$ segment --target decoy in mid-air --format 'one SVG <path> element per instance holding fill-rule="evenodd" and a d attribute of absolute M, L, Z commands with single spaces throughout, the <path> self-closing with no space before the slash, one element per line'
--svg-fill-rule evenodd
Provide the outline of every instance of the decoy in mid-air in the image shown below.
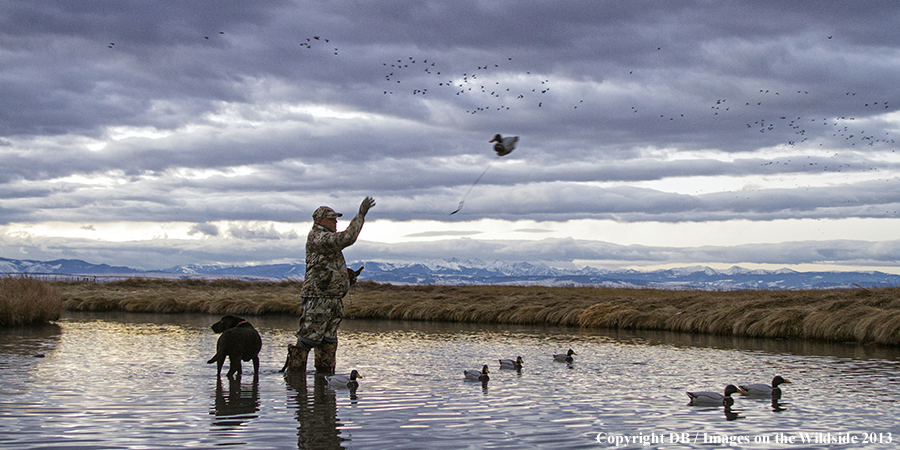
<path fill-rule="evenodd" d="M 501 134 L 496 134 L 490 142 L 496 142 L 493 148 L 498 156 L 504 156 L 512 152 L 515 148 L 517 144 L 519 137 L 517 136 L 509 136 L 505 138 L 500 135 Z"/>
<path fill-rule="evenodd" d="M 493 148 L 497 154 L 497 158 L 489 164 L 468 189 L 459 204 L 457 209 L 449 214 L 452 215 L 460 211 L 464 205 L 465 200 L 471 191 L 497 159 L 510 153 L 515 149 L 519 138 L 518 136 L 512 136 L 504 138 L 500 134 L 496 134 L 490 142 L 496 142 Z"/>

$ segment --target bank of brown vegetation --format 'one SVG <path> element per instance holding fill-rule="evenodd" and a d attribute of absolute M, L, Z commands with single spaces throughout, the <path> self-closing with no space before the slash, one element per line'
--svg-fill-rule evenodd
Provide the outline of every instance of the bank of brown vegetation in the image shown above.
<path fill-rule="evenodd" d="M 15 277 L 0 277 L 0 327 L 17 326 L 44 323 L 58 319 L 62 310 L 62 304 L 59 290 L 49 283 L 24 276 Z"/>
<path fill-rule="evenodd" d="M 296 281 L 270 282 L 251 282 L 229 279 L 203 280 L 179 280 L 136 278 L 106 283 L 96 283 L 88 281 L 68 282 L 56 282 L 63 293 L 63 306 L 66 310 L 85 311 L 116 311 L 162 313 L 195 313 L 261 315 L 270 314 L 300 315 L 300 283 Z"/>
<path fill-rule="evenodd" d="M 621 329 L 664 330 L 752 337 L 812 339 L 900 345 L 900 288 L 872 288 L 789 291 L 730 291 L 722 292 L 573 287 L 463 286 L 398 286 L 361 281 L 345 300 L 345 316 L 360 318 L 575 326 Z M 151 312 L 198 312 L 214 314 L 300 314 L 299 282 L 294 281 L 276 283 L 223 280 L 214 281 L 182 280 L 177 281 L 132 279 L 113 283 L 60 283 L 65 308 L 73 310 L 113 310 Z"/>

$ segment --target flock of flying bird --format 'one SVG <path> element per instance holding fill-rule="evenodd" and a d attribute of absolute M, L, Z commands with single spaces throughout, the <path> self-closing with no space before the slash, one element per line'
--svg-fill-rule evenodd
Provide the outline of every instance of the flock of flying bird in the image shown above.
<path fill-rule="evenodd" d="M 472 114 L 489 111 L 508 111 L 522 104 L 535 106 L 541 108 L 546 99 L 539 97 L 551 92 L 550 79 L 527 71 L 524 74 L 509 72 L 499 63 L 488 63 L 459 74 L 451 75 L 433 60 L 411 56 L 382 63 L 383 67 L 390 72 L 383 77 L 391 86 L 382 90 L 384 95 L 394 95 L 395 91 L 399 94 L 404 92 L 419 96 L 437 93 L 462 97 L 468 102 L 478 106 L 470 106 L 465 113 Z M 418 77 L 423 75 L 434 79 L 427 81 Z M 508 58 L 504 63 L 510 62 L 514 58 Z M 579 100 L 574 109 L 584 101 Z M 512 79 L 518 81 L 513 84 Z M 468 97 L 474 97 L 469 101 Z"/>
<path fill-rule="evenodd" d="M 897 143 L 889 133 L 866 131 L 856 116 L 866 117 L 892 109 L 890 101 L 883 99 L 861 100 L 863 96 L 851 91 L 831 94 L 795 88 L 791 89 L 761 89 L 755 94 L 745 94 L 740 98 L 717 98 L 709 110 L 714 120 L 707 120 L 708 127 L 730 127 L 736 132 L 741 129 L 756 133 L 772 135 L 757 145 L 764 146 L 767 140 L 774 147 L 795 147 L 803 145 L 807 151 L 813 147 L 809 139 L 818 140 L 818 147 L 829 153 L 809 158 L 805 161 L 789 157 L 762 162 L 760 166 L 778 166 L 777 171 L 828 172 L 877 170 L 846 158 L 836 159 L 835 147 L 848 148 L 865 145 L 872 147 L 881 144 L 893 150 Z M 406 93 L 423 98 L 437 94 L 444 100 L 452 95 L 469 98 L 459 100 L 470 114 L 492 111 L 508 111 L 515 107 L 526 106 L 541 108 L 551 102 L 557 104 L 562 96 L 550 96 L 551 86 L 549 77 L 534 75 L 529 71 L 510 69 L 512 58 L 502 61 L 479 65 L 475 69 L 452 75 L 432 58 L 419 58 L 407 56 L 381 63 L 387 72 L 383 78 L 390 86 L 382 90 L 384 94 Z M 852 113 L 839 115 L 790 113 L 799 101 L 808 103 L 810 96 L 823 98 L 829 95 L 840 98 L 832 98 L 823 104 L 843 103 L 843 110 Z M 659 114 L 660 118 L 674 124 L 684 121 L 694 121 L 686 130 L 704 120 L 702 106 L 674 114 Z M 453 215 L 461 210 L 468 194 L 490 167 L 490 164 L 468 190 Z M 629 112 L 635 114 L 645 107 L 634 105 Z M 582 98 L 573 105 L 575 110 L 585 102 Z M 747 141 L 756 139 L 749 135 Z"/>
<path fill-rule="evenodd" d="M 849 141 L 851 146 L 861 143 L 873 146 L 877 143 L 896 144 L 895 140 L 887 133 L 883 137 L 879 137 L 862 129 L 853 128 L 856 117 L 844 115 L 833 117 L 807 117 L 790 115 L 786 113 L 772 118 L 762 118 L 746 123 L 746 129 L 763 133 L 780 132 L 785 131 L 797 137 L 787 140 L 787 145 L 792 146 L 808 141 L 810 134 L 814 134 Z M 739 113 L 742 108 L 757 108 L 775 97 L 782 97 L 778 91 L 761 89 L 758 94 L 764 98 L 755 98 L 748 101 L 740 102 L 729 101 L 725 98 L 718 99 L 711 107 L 714 116 L 724 116 L 730 113 Z M 873 109 L 883 110 L 891 107 L 888 101 L 861 102 L 853 101 L 847 105 L 849 109 Z M 797 90 L 795 95 L 809 95 L 809 91 Z M 844 96 L 855 97 L 856 93 L 847 92 Z M 823 127 L 821 132 L 816 133 L 814 128 Z M 777 102 L 780 98 L 772 101 Z M 821 142 L 819 146 L 825 145 Z"/>
<path fill-rule="evenodd" d="M 451 75 L 432 58 L 420 58 L 409 56 L 381 63 L 388 72 L 384 78 L 391 86 L 382 90 L 385 95 L 403 92 L 416 96 L 426 96 L 437 92 L 454 94 L 461 97 L 473 97 L 476 93 L 481 95 L 466 101 L 468 114 L 490 111 L 507 111 L 519 105 L 530 105 L 540 108 L 549 100 L 545 95 L 551 92 L 551 80 L 545 76 L 532 75 L 532 71 L 518 72 L 510 71 L 504 66 L 513 61 L 511 57 L 501 62 L 489 62 L 459 74 Z M 896 145 L 896 141 L 887 134 L 881 137 L 853 127 L 856 117 L 845 115 L 833 117 L 804 117 L 784 113 L 770 118 L 759 118 L 745 124 L 746 129 L 761 133 L 793 132 L 795 138 L 789 138 L 784 145 L 793 146 L 808 141 L 810 135 L 828 136 L 849 141 L 852 147 L 858 143 L 872 146 L 878 143 Z M 773 89 L 760 89 L 757 97 L 737 100 L 719 97 L 711 107 L 712 115 L 721 117 L 747 111 L 739 108 L 759 107 L 783 100 L 787 101 L 788 93 Z M 320 47 L 326 48 L 337 56 L 339 49 L 331 44 L 331 39 L 316 35 L 300 38 L 299 46 L 309 50 Z M 888 100 L 859 100 L 847 105 L 852 110 L 859 110 L 859 106 L 868 111 L 891 109 Z M 676 114 L 660 114 L 660 118 L 670 121 L 689 119 L 692 114 L 680 113 Z M 859 98 L 856 92 L 849 91 L 843 94 L 849 99 Z M 795 90 L 797 95 L 810 96 L 809 90 Z M 582 98 L 573 104 L 573 110 L 585 102 Z M 638 106 L 631 106 L 630 113 L 639 112 Z M 831 127 L 825 131 L 815 131 L 815 127 Z M 493 101 L 475 106 L 486 98 Z M 111 49 L 115 48 L 115 43 L 111 42 L 106 46 Z M 219 31 L 217 35 L 224 35 L 225 31 Z M 205 35 L 204 39 L 209 40 L 211 36 Z M 424 76 L 433 78 L 428 81 Z"/>
<path fill-rule="evenodd" d="M 859 125 L 856 115 L 865 117 L 892 109 L 890 101 L 883 99 L 860 100 L 863 96 L 852 91 L 836 94 L 796 89 L 759 89 L 757 94 L 745 95 L 743 99 L 717 98 L 710 108 L 710 112 L 715 120 L 708 122 L 710 127 L 731 127 L 774 136 L 766 139 L 772 146 L 795 147 L 805 144 L 805 151 L 811 148 L 810 139 L 818 140 L 818 147 L 829 153 L 802 160 L 795 158 L 774 159 L 759 166 L 778 166 L 777 171 L 823 172 L 860 171 L 878 170 L 863 163 L 854 163 L 849 159 L 836 159 L 835 147 L 848 148 L 865 145 L 872 147 L 882 143 L 893 151 L 898 142 L 887 131 L 883 134 L 867 131 Z M 409 56 L 382 63 L 387 72 L 383 79 L 392 86 L 382 90 L 385 95 L 404 92 L 423 97 L 439 93 L 445 98 L 448 94 L 462 97 L 469 96 L 472 100 L 461 100 L 468 114 L 492 111 L 507 111 L 518 106 L 542 107 L 548 102 L 558 102 L 558 98 L 547 96 L 551 90 L 550 79 L 545 76 L 532 76 L 531 72 L 517 72 L 504 67 L 513 60 L 478 65 L 475 69 L 451 76 L 433 59 Z M 831 95 L 841 97 L 830 99 L 827 103 L 843 102 L 844 109 L 852 114 L 830 115 L 826 114 L 816 115 L 792 114 L 799 96 L 808 97 L 812 95 L 820 97 Z M 684 120 L 703 120 L 702 107 L 675 114 L 659 114 L 660 118 L 671 123 Z M 455 214 L 461 210 L 470 188 L 456 210 L 450 214 Z M 641 108 L 632 105 L 630 112 L 637 113 Z M 575 110 L 584 102 L 583 98 L 574 105 Z M 472 186 L 480 180 L 483 172 Z M 768 117 L 761 111 L 768 111 Z M 771 113 L 783 109 L 781 113 Z"/>
<path fill-rule="evenodd" d="M 445 100 L 455 96 L 469 114 L 493 111 L 507 111 L 522 107 L 542 108 L 547 104 L 559 105 L 560 101 L 572 102 L 571 107 L 576 110 L 585 100 L 561 100 L 564 96 L 551 96 L 551 81 L 549 77 L 528 71 L 514 69 L 513 57 L 498 61 L 490 61 L 461 72 L 454 68 L 452 74 L 435 59 L 405 56 L 382 63 L 385 72 L 384 79 L 388 86 L 382 89 L 384 95 L 405 94 L 425 98 L 437 95 Z M 877 135 L 858 126 L 857 116 L 864 117 L 891 109 L 891 101 L 883 99 L 866 99 L 852 91 L 831 94 L 845 99 L 845 109 L 855 114 L 830 115 L 826 114 L 806 115 L 787 112 L 797 103 L 798 97 L 823 96 L 829 94 L 802 89 L 775 89 L 769 88 L 740 98 L 724 97 L 715 99 L 709 109 L 712 117 L 723 122 L 710 122 L 710 126 L 726 126 L 739 127 L 751 132 L 777 135 L 770 142 L 786 139 L 778 145 L 792 147 L 808 142 L 811 138 L 822 140 L 818 145 L 824 147 L 826 139 L 846 141 L 850 146 L 883 144 L 893 148 L 897 143 L 889 133 Z M 801 171 L 876 170 L 872 167 L 862 168 L 860 163 L 852 165 L 846 161 L 828 161 L 838 155 L 829 153 L 829 157 L 821 156 L 805 162 L 788 159 L 774 160 L 759 164 L 785 171 L 784 166 L 792 166 L 791 171 L 802 165 Z M 299 38 L 299 46 L 306 49 L 325 48 L 337 55 L 338 51 L 330 39 L 317 34 Z M 673 124 L 702 118 L 702 106 L 679 113 L 659 114 L 659 118 Z M 495 147 L 499 158 L 515 149 L 516 142 L 499 141 Z M 757 114 L 753 110 L 777 110 L 783 106 L 785 111 L 779 114 L 747 120 Z M 453 214 L 461 210 L 468 194 L 490 167 L 490 164 L 466 192 Z M 628 112 L 635 114 L 647 107 L 635 105 Z M 117 46 L 111 41 L 106 47 L 113 49 Z M 837 99 L 833 98 L 826 103 L 834 104 Z M 630 69 L 628 76 L 634 75 L 635 71 Z M 225 31 L 219 31 L 217 35 L 224 35 Z M 211 36 L 202 36 L 207 41 Z M 498 147 L 508 150 L 497 151 Z"/>

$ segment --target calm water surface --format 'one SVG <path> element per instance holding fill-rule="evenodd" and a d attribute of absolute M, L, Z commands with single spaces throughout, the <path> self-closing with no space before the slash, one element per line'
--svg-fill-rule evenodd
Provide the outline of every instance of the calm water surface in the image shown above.
<path fill-rule="evenodd" d="M 358 391 L 332 390 L 314 375 L 287 379 L 278 373 L 298 323 L 295 317 L 247 317 L 262 334 L 261 375 L 254 383 L 251 365 L 245 364 L 242 381 L 217 383 L 214 365 L 204 364 L 214 353 L 216 337 L 209 328 L 218 316 L 68 312 L 52 326 L 0 330 L 0 446 L 21 449 L 52 448 L 211 448 L 225 445 L 246 448 L 716 448 L 897 448 L 900 428 L 897 424 L 900 352 L 896 349 L 790 341 L 737 339 L 669 333 L 608 332 L 558 328 L 361 321 L 345 320 L 340 336 L 338 372 L 360 371 L 365 376 Z M 781 402 L 737 398 L 735 408 L 687 406 L 687 390 L 724 390 L 724 385 L 768 382 L 776 374 L 790 379 Z M 478 369 L 488 363 L 492 377 L 487 384 L 464 381 L 463 369 Z M 526 361 L 522 372 L 499 370 L 498 359 L 520 356 Z M 551 356 L 572 347 L 577 353 L 575 364 L 554 363 Z"/>

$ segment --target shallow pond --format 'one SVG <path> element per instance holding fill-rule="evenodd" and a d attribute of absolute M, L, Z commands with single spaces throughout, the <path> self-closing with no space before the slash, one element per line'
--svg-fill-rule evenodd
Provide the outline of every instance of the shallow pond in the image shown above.
<path fill-rule="evenodd" d="M 896 448 L 900 433 L 897 422 L 900 357 L 899 349 L 792 341 L 737 339 L 672 333 L 645 333 L 559 328 L 346 320 L 341 328 L 337 372 L 360 371 L 364 377 L 358 391 L 331 390 L 316 376 L 286 378 L 278 372 L 297 326 L 296 317 L 247 317 L 262 334 L 261 375 L 254 383 L 251 364 L 245 364 L 242 381 L 217 383 L 214 365 L 205 363 L 215 352 L 216 336 L 209 328 L 217 316 L 66 312 L 61 320 L 51 326 L 0 330 L 0 446 L 12 448 L 208 448 L 225 445 L 249 448 L 717 448 Z M 768 382 L 775 374 L 790 379 L 780 403 L 737 397 L 734 408 L 687 406 L 689 390 L 724 390 L 724 385 Z M 463 369 L 478 369 L 488 363 L 490 382 L 464 382 Z M 522 372 L 499 369 L 498 359 L 524 357 Z M 573 364 L 554 362 L 551 355 L 572 348 L 578 353 Z"/>

